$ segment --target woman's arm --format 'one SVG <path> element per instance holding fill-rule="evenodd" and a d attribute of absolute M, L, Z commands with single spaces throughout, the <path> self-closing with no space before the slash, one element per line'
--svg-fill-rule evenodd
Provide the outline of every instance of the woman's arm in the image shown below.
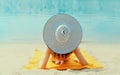
<path fill-rule="evenodd" d="M 48 60 L 50 56 L 50 50 L 51 49 L 47 48 L 43 62 L 41 66 L 41 69 L 46 69 L 46 67 Z"/>
<path fill-rule="evenodd" d="M 79 60 L 79 62 L 83 65 L 88 65 L 87 61 L 86 61 L 82 55 L 79 50 L 79 48 L 76 48 L 74 51 L 75 54 Z"/>

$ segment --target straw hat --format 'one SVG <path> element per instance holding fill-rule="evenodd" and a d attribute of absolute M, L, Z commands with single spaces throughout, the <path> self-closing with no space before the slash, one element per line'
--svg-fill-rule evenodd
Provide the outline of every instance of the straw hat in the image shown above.
<path fill-rule="evenodd" d="M 76 19 L 69 15 L 63 14 L 58 14 L 50 18 L 47 22 L 44 27 L 43 34 L 43 38 L 45 42 L 49 49 L 50 48 L 53 52 L 61 54 L 65 54 L 71 52 L 76 48 L 78 47 L 82 39 L 82 31 L 81 27 L 79 23 Z"/>

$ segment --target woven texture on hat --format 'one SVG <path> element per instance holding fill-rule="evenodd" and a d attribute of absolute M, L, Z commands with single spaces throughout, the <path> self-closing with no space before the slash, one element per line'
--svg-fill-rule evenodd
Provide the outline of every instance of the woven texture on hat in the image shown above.
<path fill-rule="evenodd" d="M 98 60 L 91 56 L 81 49 L 80 50 L 80 51 L 83 56 L 88 63 L 88 65 L 84 66 L 80 64 L 78 60 L 77 60 L 75 55 L 74 54 L 73 52 L 72 55 L 71 54 L 70 59 L 63 64 L 61 65 L 56 65 L 55 62 L 54 64 L 50 58 L 47 64 L 47 69 L 61 69 L 59 70 L 66 69 L 76 69 L 91 68 L 103 68 L 103 65 L 99 62 L 98 61 Z M 40 63 L 44 57 L 44 53 L 45 54 L 42 50 L 35 50 L 34 54 L 31 58 L 28 64 L 22 68 L 26 69 L 24 70 L 28 70 L 39 69 L 40 67 Z"/>

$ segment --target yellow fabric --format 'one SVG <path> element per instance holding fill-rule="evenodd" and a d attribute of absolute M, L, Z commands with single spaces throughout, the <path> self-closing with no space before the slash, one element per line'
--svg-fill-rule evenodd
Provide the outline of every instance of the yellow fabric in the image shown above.
<path fill-rule="evenodd" d="M 47 68 L 50 69 L 76 69 L 91 68 L 102 68 L 103 67 L 101 63 L 98 62 L 95 58 L 91 56 L 81 49 L 80 50 L 80 51 L 88 63 L 88 65 L 84 66 L 80 64 L 78 60 L 77 60 L 75 55 L 74 54 L 74 53 L 71 54 L 70 59 L 63 64 L 61 65 L 57 65 L 54 63 L 49 59 L 48 63 L 47 64 Z M 28 64 L 29 65 L 24 66 L 24 69 L 28 70 L 37 69 L 41 66 L 39 64 L 43 58 L 45 53 L 41 50 L 35 50 L 35 52 L 31 59 L 30 60 Z"/>

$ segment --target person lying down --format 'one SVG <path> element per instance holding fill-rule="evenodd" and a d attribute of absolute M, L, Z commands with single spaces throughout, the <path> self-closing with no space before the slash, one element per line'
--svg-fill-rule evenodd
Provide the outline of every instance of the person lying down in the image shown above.
<path fill-rule="evenodd" d="M 65 63 L 67 61 L 68 61 L 71 54 L 74 53 L 78 59 L 80 64 L 84 65 L 82 66 L 88 65 L 87 61 L 85 60 L 79 49 L 81 48 L 77 48 L 75 49 L 71 52 L 65 54 L 61 54 L 53 52 L 50 48 L 47 47 L 46 52 L 44 59 L 40 68 L 42 69 L 46 69 L 46 66 L 48 61 L 50 57 L 51 54 L 52 56 L 52 62 L 56 64 L 61 65 Z"/>
<path fill-rule="evenodd" d="M 52 69 L 50 68 L 59 69 L 77 69 L 88 68 L 92 68 L 101 67 L 101 65 L 98 66 L 98 62 L 94 62 L 97 60 L 95 60 L 84 52 L 82 52 L 82 49 L 78 48 L 79 45 L 82 39 L 82 29 L 78 21 L 73 17 L 69 15 L 65 14 L 58 14 L 54 16 L 49 19 L 45 25 L 43 32 L 43 38 L 45 42 L 45 43 L 47 46 L 46 53 L 41 66 L 40 68 L 43 69 L 49 68 Z M 52 56 L 52 61 L 49 61 L 50 55 Z M 77 57 L 77 62 L 73 60 Z M 96 64 L 92 66 L 91 64 Z M 54 62 L 54 66 L 52 65 Z M 74 54 L 74 58 L 73 56 Z"/>
<path fill-rule="evenodd" d="M 45 56 L 41 65 L 39 68 L 44 69 L 75 69 L 92 68 L 101 68 L 102 66 L 98 61 L 86 53 L 87 52 L 82 51 L 82 49 L 78 48 L 79 45 L 82 39 L 82 30 L 80 25 L 78 21 L 71 16 L 66 14 L 58 14 L 50 18 L 47 22 L 44 27 L 43 33 L 43 37 L 44 41 L 47 46 L 46 52 L 45 54 L 40 51 L 37 50 L 38 54 L 37 56 L 36 52 L 34 57 L 33 55 L 33 61 L 31 60 L 27 66 L 24 68 L 29 69 L 38 68 L 39 62 L 41 63 L 41 59 L 38 58 L 43 58 L 42 54 L 43 55 L 45 55 Z M 49 61 L 50 57 L 51 56 L 52 56 L 52 60 Z M 77 58 L 77 62 L 76 60 L 74 61 L 75 58 Z M 34 62 L 35 59 L 38 62 Z"/>

